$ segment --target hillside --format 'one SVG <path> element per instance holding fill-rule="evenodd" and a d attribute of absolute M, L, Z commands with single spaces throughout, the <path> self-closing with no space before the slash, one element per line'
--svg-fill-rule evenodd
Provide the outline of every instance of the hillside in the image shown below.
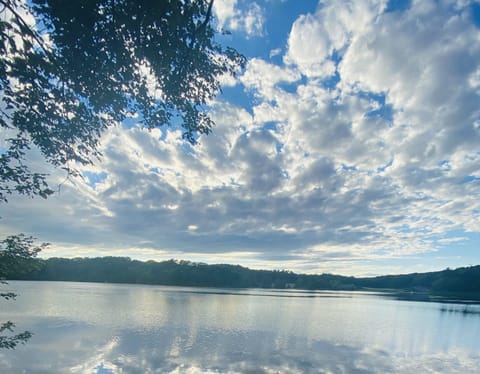
<path fill-rule="evenodd" d="M 237 265 L 220 264 L 210 265 L 185 261 L 172 260 L 161 262 L 149 261 L 143 262 L 124 257 L 104 257 L 100 258 L 80 258 L 68 259 L 62 258 L 34 259 L 33 270 L 27 273 L 19 274 L 12 272 L 4 275 L 8 279 L 62 281 L 73 281 L 150 284 L 204 287 L 254 288 L 275 288 L 279 289 L 290 288 L 310 290 L 376 290 L 385 289 L 401 291 L 441 294 L 480 294 L 480 265 L 452 270 L 448 269 L 435 272 L 380 276 L 368 278 L 359 278 L 328 274 L 313 275 L 307 274 L 297 274 L 289 271 L 265 270 L 254 270 Z"/>

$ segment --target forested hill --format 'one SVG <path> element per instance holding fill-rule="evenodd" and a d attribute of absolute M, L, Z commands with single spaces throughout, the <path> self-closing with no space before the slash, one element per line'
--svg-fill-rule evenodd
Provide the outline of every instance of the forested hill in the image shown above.
<path fill-rule="evenodd" d="M 327 274 L 316 275 L 298 274 L 288 271 L 253 270 L 237 265 L 218 264 L 212 265 L 173 260 L 161 262 L 150 261 L 144 262 L 124 257 L 104 257 L 100 258 L 81 258 L 67 259 L 63 258 L 35 259 L 31 271 L 22 274 L 16 273 L 7 274 L 6 279 L 66 281 L 77 281 L 123 283 L 135 283 L 184 286 L 248 288 L 291 288 L 313 290 L 345 290 L 390 289 L 395 290 L 440 293 L 468 293 L 480 295 L 480 265 L 452 270 L 448 269 L 436 272 L 382 276 L 370 278 L 358 278 Z"/>

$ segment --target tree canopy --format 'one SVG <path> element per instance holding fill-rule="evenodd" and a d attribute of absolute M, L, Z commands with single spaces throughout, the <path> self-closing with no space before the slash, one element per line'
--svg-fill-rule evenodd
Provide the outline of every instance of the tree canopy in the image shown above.
<path fill-rule="evenodd" d="M 289 271 L 265 270 L 255 270 L 236 265 L 221 264 L 211 265 L 180 260 L 172 260 L 160 262 L 150 261 L 144 262 L 124 257 L 104 257 L 100 258 L 67 258 L 31 259 L 30 272 L 17 273 L 13 270 L 9 275 L 11 279 L 62 281 L 85 281 L 90 282 L 135 283 L 186 286 L 244 288 L 290 288 L 312 290 L 388 290 L 398 292 L 397 297 L 408 298 L 427 298 L 431 295 L 460 296 L 476 299 L 480 298 L 480 266 L 465 267 L 452 270 L 447 269 L 442 271 L 371 277 L 350 277 L 331 274 L 300 274 Z"/>
<path fill-rule="evenodd" d="M 0 283 L 6 283 L 3 279 L 16 273 L 21 274 L 26 274 L 35 270 L 37 263 L 30 261 L 48 244 L 43 244 L 39 246 L 34 244 L 34 238 L 22 234 L 9 236 L 0 242 Z M 14 332 L 15 323 L 8 321 L 0 324 L 0 349 L 13 349 L 19 344 L 23 344 L 32 336 L 32 332 L 26 331 L 18 333 Z M 15 299 L 16 294 L 12 292 L 0 292 L 0 297 L 8 300 Z"/>
<path fill-rule="evenodd" d="M 46 183 L 45 175 L 31 170 L 25 162 L 27 151 L 34 145 L 39 149 L 48 162 L 72 172 L 70 162 L 87 164 L 99 157 L 98 144 L 101 135 L 106 129 L 130 116 L 136 116 L 140 124 L 148 129 L 171 124 L 183 128 L 184 138 L 194 144 L 199 134 L 210 132 L 214 124 L 205 111 L 206 103 L 220 91 L 219 80 L 223 74 L 233 74 L 245 64 L 245 58 L 235 50 L 215 42 L 215 31 L 212 14 L 213 1 L 167 0 L 74 0 L 67 3 L 59 0 L 34 0 L 25 3 L 19 0 L 0 0 L 0 122 L 6 138 L 4 149 L 0 151 L 0 199 L 6 201 L 6 196 L 14 192 L 45 197 L 52 193 Z"/>

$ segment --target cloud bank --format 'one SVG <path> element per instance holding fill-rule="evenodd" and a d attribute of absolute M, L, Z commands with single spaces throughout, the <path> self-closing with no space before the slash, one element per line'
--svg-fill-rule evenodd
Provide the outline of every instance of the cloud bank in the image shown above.
<path fill-rule="evenodd" d="M 254 267 L 272 266 L 302 271 L 335 271 L 345 273 L 384 272 L 367 264 L 437 251 L 447 244 L 464 242 L 470 233 L 480 233 L 480 31 L 474 20 L 470 1 L 413 1 L 395 10 L 387 1 L 322 1 L 314 12 L 300 15 L 290 27 L 288 41 L 268 57 L 252 57 L 236 84 L 235 91 L 253 98 L 247 105 L 220 97 L 210 107 L 216 126 L 212 135 L 202 137 L 195 148 L 185 145 L 176 131 L 158 130 L 148 131 L 135 127 L 120 126 L 106 133 L 102 145 L 103 159 L 93 167 L 83 169 L 84 179 L 64 184 L 60 193 L 47 201 L 16 199 L 4 207 L 2 232 L 24 230 L 57 245 L 52 253 L 123 254 L 143 258 L 181 258 L 240 263 Z M 247 37 L 264 33 L 262 3 L 239 6 L 236 1 L 215 2 L 219 25 L 246 32 Z M 256 18 L 250 23 L 242 14 Z"/>

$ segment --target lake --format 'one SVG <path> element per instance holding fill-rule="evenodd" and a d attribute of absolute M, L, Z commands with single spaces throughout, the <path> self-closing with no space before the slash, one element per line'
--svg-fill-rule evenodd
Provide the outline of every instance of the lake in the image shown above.
<path fill-rule="evenodd" d="M 27 344 L 15 350 L 0 350 L 0 373 L 245 373 L 418 373 L 423 372 L 480 373 L 480 304 L 407 301 L 379 293 L 280 290 L 187 288 L 140 285 L 61 282 L 28 282 L 12 281 L 0 289 L 19 293 L 16 301 L 0 301 L 0 321 L 13 320 L 17 325 L 17 333 L 28 329 L 35 334 Z"/>

